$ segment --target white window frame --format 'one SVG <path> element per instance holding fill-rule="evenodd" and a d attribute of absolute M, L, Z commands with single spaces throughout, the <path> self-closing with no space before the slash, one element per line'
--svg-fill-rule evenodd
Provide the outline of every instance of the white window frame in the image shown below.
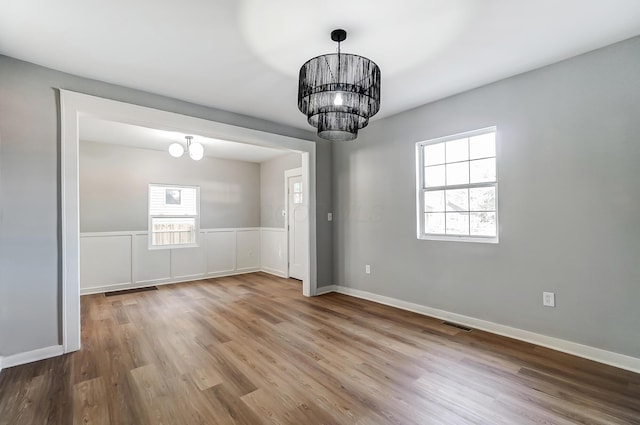
<path fill-rule="evenodd" d="M 147 212 L 148 220 L 148 249 L 153 250 L 189 248 L 199 247 L 200 235 L 200 186 L 180 185 L 151 183 L 148 185 L 147 200 L 148 208 Z M 152 187 L 172 188 L 181 189 L 196 189 L 196 215 L 151 215 L 151 199 L 150 195 Z M 152 230 L 152 222 L 154 218 L 195 218 L 195 242 L 188 244 L 180 244 L 152 245 L 152 239 L 153 235 Z"/>
<path fill-rule="evenodd" d="M 500 226 L 498 208 L 498 187 L 499 175 L 498 171 L 499 163 L 498 157 L 499 153 L 498 132 L 495 126 L 480 129 L 428 140 L 416 143 L 416 202 L 417 238 L 422 240 L 443 241 L 473 242 L 476 243 L 493 243 L 497 244 L 499 240 Z M 444 142 L 486 134 L 491 132 L 495 132 L 496 166 L 496 178 L 495 182 L 486 182 L 455 185 L 424 188 L 424 162 L 423 147 Z M 425 223 L 424 196 L 426 192 L 438 190 L 474 188 L 479 187 L 488 187 L 490 186 L 495 187 L 496 236 L 466 235 L 438 234 L 431 234 L 425 233 L 424 227 Z"/>

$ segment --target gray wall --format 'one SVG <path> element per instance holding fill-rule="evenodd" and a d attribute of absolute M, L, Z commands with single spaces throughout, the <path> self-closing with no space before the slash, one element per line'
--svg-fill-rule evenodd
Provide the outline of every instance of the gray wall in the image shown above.
<path fill-rule="evenodd" d="M 285 228 L 285 218 L 281 215 L 285 207 L 284 202 L 284 171 L 287 170 L 301 167 L 301 154 L 295 153 L 285 155 L 260 163 L 260 222 L 262 227 Z"/>
<path fill-rule="evenodd" d="M 260 164 L 207 157 L 199 161 L 193 161 L 186 154 L 179 158 L 173 158 L 166 152 L 107 144 L 82 141 L 80 145 L 79 171 L 80 181 L 80 232 L 127 231 L 145 230 L 148 226 L 148 184 L 153 183 L 196 186 L 200 187 L 200 228 L 210 228 L 259 227 L 260 223 Z"/>
<path fill-rule="evenodd" d="M 333 222 L 327 221 L 327 213 L 333 212 L 332 195 L 333 171 L 331 167 L 333 144 L 324 142 L 326 143 L 316 143 L 316 160 L 319 168 L 325 166 L 329 168 L 322 170 L 317 169 L 316 176 L 316 207 L 317 217 L 316 232 L 317 260 L 318 264 L 317 273 L 317 286 L 320 287 L 334 284 L 333 265 Z"/>
<path fill-rule="evenodd" d="M 640 146 L 640 37 L 375 122 L 354 142 L 333 145 L 334 203 L 338 212 L 334 235 L 334 278 L 338 284 L 552 336 L 640 358 Z M 414 142 L 494 125 L 498 126 L 500 244 L 425 241 L 416 239 L 415 173 Z M 542 291 L 556 291 L 556 308 L 542 307 Z M 372 274 L 364 274 L 364 264 L 371 264 Z"/>
<path fill-rule="evenodd" d="M 60 179 L 59 158 L 60 138 L 58 96 L 55 88 L 61 88 L 220 122 L 304 139 L 317 141 L 318 205 L 330 205 L 330 143 L 318 141 L 313 133 L 245 116 L 204 107 L 168 98 L 63 73 L 0 55 L 0 307 L 0 357 L 58 344 L 60 340 L 60 268 L 59 263 L 60 227 Z M 318 278 L 320 283 L 328 283 L 323 279 L 331 279 L 331 238 L 327 237 L 326 223 L 318 223 L 318 231 Z"/>
<path fill-rule="evenodd" d="M 262 227 L 284 227 L 285 221 L 281 214 L 284 207 L 284 171 L 290 169 L 301 167 L 301 155 L 294 153 L 261 163 L 260 171 L 261 177 L 261 203 L 260 207 L 261 217 L 260 221 Z M 332 212 L 331 193 L 332 176 L 331 177 L 331 168 L 324 170 L 317 170 L 316 194 L 317 202 L 317 224 L 316 229 L 318 267 L 317 272 L 317 287 L 333 285 L 333 256 L 332 252 L 333 234 L 332 223 L 327 221 L 327 213 Z M 316 145 L 317 166 L 331 163 L 332 147 L 331 143 L 323 142 Z"/>

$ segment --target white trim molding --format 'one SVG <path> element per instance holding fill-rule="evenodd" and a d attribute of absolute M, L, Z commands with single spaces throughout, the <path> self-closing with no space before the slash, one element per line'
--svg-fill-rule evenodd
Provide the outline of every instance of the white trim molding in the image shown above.
<path fill-rule="evenodd" d="M 222 123 L 98 97 L 62 89 L 60 89 L 61 174 L 61 250 L 62 294 L 61 310 L 63 347 L 65 353 L 79 350 L 81 342 L 80 333 L 80 266 L 79 191 L 78 153 L 80 131 L 82 122 L 80 117 L 89 116 L 100 119 L 188 134 L 197 134 L 201 136 L 281 149 L 297 152 L 302 154 L 303 181 L 308 189 L 309 211 L 309 226 L 305 229 L 309 246 L 309 259 L 303 284 L 303 294 L 309 296 L 315 295 L 317 280 L 316 229 L 316 142 Z"/>
<path fill-rule="evenodd" d="M 405 301 L 339 285 L 333 285 L 318 288 L 317 294 L 325 294 L 331 292 L 335 292 L 351 296 L 432 317 L 457 323 L 480 330 L 530 343 L 605 364 L 634 372 L 640 374 L 640 359 L 633 357 L 593 347 L 528 331 L 488 321 Z"/>
<path fill-rule="evenodd" d="M 289 199 L 289 178 L 294 177 L 303 176 L 303 170 L 300 168 L 289 169 L 284 171 L 284 210 L 286 215 L 285 226 L 285 245 L 286 247 L 285 252 L 286 260 L 285 271 L 282 277 L 289 278 L 291 266 L 290 263 L 291 246 L 290 239 L 290 218 L 289 210 L 290 206 Z M 302 214 L 304 217 L 308 217 L 308 205 L 306 197 L 303 192 L 303 207 L 307 212 Z M 309 297 L 310 293 L 309 288 L 303 284 L 303 294 Z M 307 183 L 303 179 L 303 191 L 306 191 Z M 304 226 L 308 226 L 308 220 L 302 224 Z M 308 252 L 307 253 L 307 263 L 308 261 Z M 307 243 L 307 251 L 309 250 Z M 317 291 L 316 293 L 313 295 L 317 295 Z"/>
<path fill-rule="evenodd" d="M 99 294 L 114 291 L 145 288 L 155 286 L 159 286 L 171 284 L 183 283 L 218 277 L 225 277 L 239 275 L 253 272 L 266 271 L 259 268 L 256 268 L 249 271 L 241 271 L 217 274 L 195 275 L 172 279 L 164 279 L 151 282 L 138 282 L 122 284 L 98 286 L 81 289 L 81 296 L 88 295 Z"/>
<path fill-rule="evenodd" d="M 498 176 L 498 162 L 499 145 L 498 130 L 496 126 L 484 128 L 418 142 L 415 146 L 416 170 L 416 201 L 417 239 L 422 240 L 482 243 L 499 243 Z M 495 214 L 496 231 L 495 236 L 471 235 L 471 221 L 468 222 L 467 234 L 463 235 L 446 234 L 444 229 L 441 233 L 427 233 L 425 219 L 426 210 L 425 197 L 427 193 L 434 193 L 454 189 L 466 189 L 470 190 L 476 188 L 494 188 L 494 209 L 477 211 Z M 466 162 L 469 167 L 474 160 L 487 160 L 494 159 L 496 163 L 495 176 L 494 181 L 482 181 L 462 183 L 458 184 L 450 184 L 446 182 L 436 186 L 426 186 L 425 177 L 425 161 L 425 147 L 442 144 L 443 152 L 442 165 L 457 163 L 463 164 Z M 468 155 L 466 159 L 461 161 L 448 161 L 444 152 L 444 143 L 457 140 L 467 139 L 467 149 L 471 142 L 470 137 L 493 134 L 495 150 L 493 156 L 485 156 L 473 158 Z M 443 203 L 442 213 L 446 215 Z M 467 213 L 474 213 L 470 209 Z M 466 207 L 471 208 L 469 203 Z M 439 164 L 427 164 L 431 165 L 441 165 Z"/>
<path fill-rule="evenodd" d="M 63 345 L 56 345 L 54 346 L 46 347 L 3 357 L 0 357 L 0 370 L 11 367 L 25 364 L 53 357 L 59 356 L 63 354 Z"/>

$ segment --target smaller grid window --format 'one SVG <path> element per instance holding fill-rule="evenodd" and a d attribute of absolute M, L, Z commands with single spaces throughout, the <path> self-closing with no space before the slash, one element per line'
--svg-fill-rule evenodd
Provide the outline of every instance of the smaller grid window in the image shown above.
<path fill-rule="evenodd" d="M 149 184 L 149 248 L 154 249 L 198 246 L 199 224 L 199 188 L 190 186 L 176 186 Z"/>
<path fill-rule="evenodd" d="M 417 166 L 417 217 L 418 239 L 454 240 L 481 242 L 498 242 L 497 180 L 496 157 L 496 127 L 466 133 L 422 142 L 416 144 Z"/>
<path fill-rule="evenodd" d="M 293 186 L 293 196 L 294 194 L 293 203 L 296 204 L 302 204 L 303 201 L 302 196 L 302 183 L 300 182 L 295 182 Z"/>

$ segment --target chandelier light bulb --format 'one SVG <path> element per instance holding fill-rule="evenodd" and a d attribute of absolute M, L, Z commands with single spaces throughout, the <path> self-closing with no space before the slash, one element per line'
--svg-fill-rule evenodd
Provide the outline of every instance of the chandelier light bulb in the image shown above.
<path fill-rule="evenodd" d="M 189 150 L 189 154 L 190 158 L 197 161 L 202 159 L 204 155 L 204 150 L 203 145 L 197 142 L 192 142 L 194 143 L 190 143 L 188 148 Z"/>
<path fill-rule="evenodd" d="M 175 158 L 181 157 L 184 153 L 184 148 L 181 144 L 177 143 L 172 143 L 169 147 L 169 152 L 172 157 L 177 157 Z"/>
<path fill-rule="evenodd" d="M 341 93 L 338 92 L 335 96 L 334 98 L 334 102 L 333 102 L 335 106 L 342 106 L 343 104 L 343 99 Z"/>

